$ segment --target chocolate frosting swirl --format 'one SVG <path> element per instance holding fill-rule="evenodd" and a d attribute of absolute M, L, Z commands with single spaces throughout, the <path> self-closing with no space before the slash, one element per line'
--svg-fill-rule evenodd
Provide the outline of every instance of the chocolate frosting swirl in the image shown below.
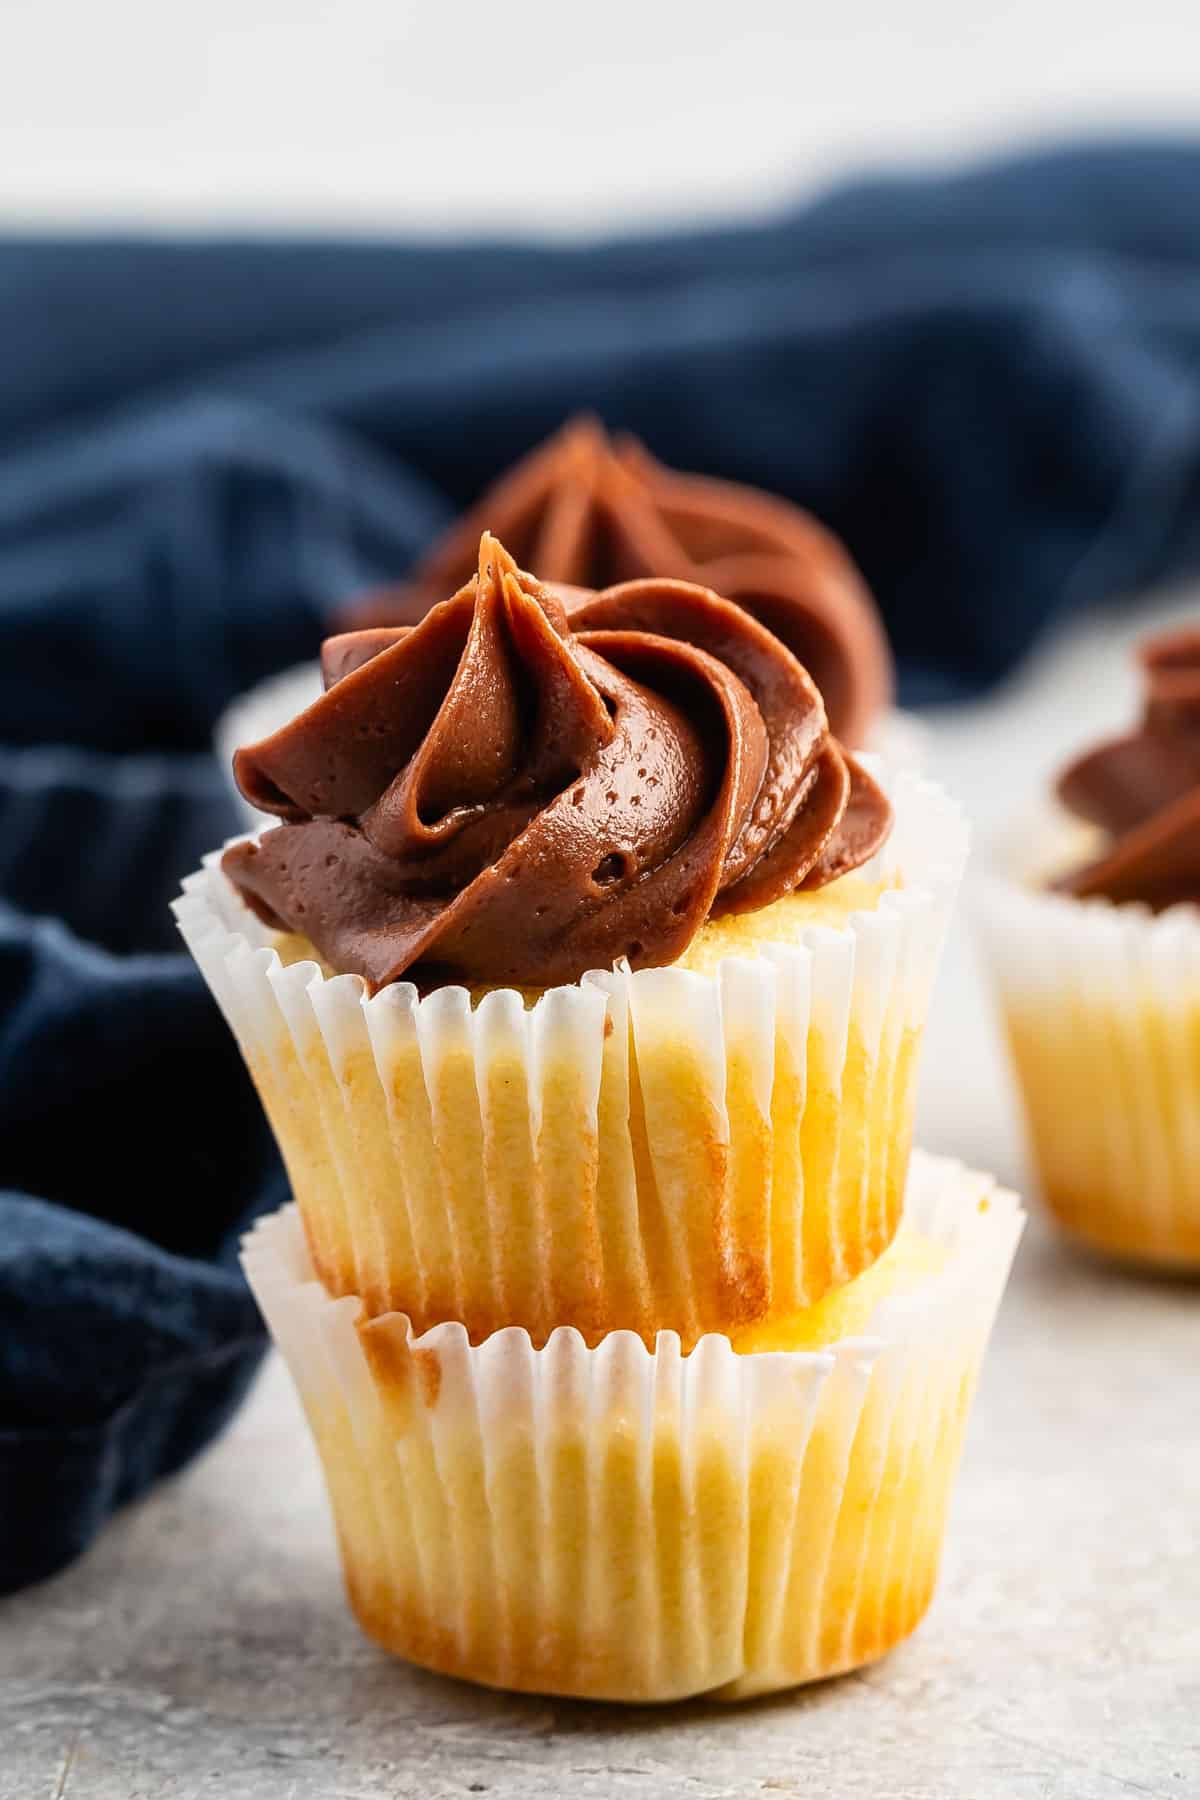
<path fill-rule="evenodd" d="M 861 745 L 892 691 L 892 663 L 878 611 L 858 571 L 838 541 L 802 509 L 753 488 L 718 479 L 679 474 L 657 463 L 632 436 L 611 440 L 597 422 L 585 417 L 571 422 L 509 471 L 437 543 L 406 582 L 358 601 L 346 614 L 346 626 L 411 624 L 471 577 L 482 530 L 493 529 L 523 567 L 536 570 L 541 580 L 597 589 L 641 575 L 670 576 L 704 585 L 742 606 L 771 630 L 809 671 L 821 691 L 833 732 L 850 747 Z"/>
<path fill-rule="evenodd" d="M 710 914 L 759 908 L 797 887 L 820 886 L 866 861 L 888 833 L 891 809 L 878 787 L 830 735 L 821 698 L 809 675 L 771 632 L 709 590 L 676 580 L 637 580 L 598 593 L 546 586 L 522 572 L 491 533 L 482 534 L 474 579 L 411 628 L 373 628 L 328 640 L 323 654 L 326 693 L 293 722 L 235 757 L 235 773 L 245 797 L 285 823 L 226 852 L 223 869 L 262 919 L 306 934 L 329 963 L 378 987 L 405 976 L 426 988 L 452 981 L 551 986 L 626 957 L 635 968 L 674 961 Z"/>
<path fill-rule="evenodd" d="M 1180 902 L 1200 902 L 1200 627 L 1190 627 L 1148 640 L 1138 652 L 1146 693 L 1142 722 L 1136 731 L 1105 742 L 1074 761 L 1062 773 L 1056 787 L 1061 800 L 1074 815 L 1102 829 L 1110 840 L 1103 854 L 1055 883 L 1061 890 L 1082 898 L 1101 897 L 1116 903 L 1141 902 L 1157 912 Z"/>

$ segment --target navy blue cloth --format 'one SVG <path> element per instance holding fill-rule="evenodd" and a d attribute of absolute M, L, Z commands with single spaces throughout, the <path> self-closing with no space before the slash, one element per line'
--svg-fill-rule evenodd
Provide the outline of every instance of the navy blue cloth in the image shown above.
<path fill-rule="evenodd" d="M 274 1150 L 226 1029 L 177 943 L 166 906 L 182 875 L 236 823 L 209 746 L 215 718 L 236 692 L 314 650 L 334 604 L 403 570 L 443 524 L 505 466 L 581 407 L 640 435 L 667 463 L 753 482 L 806 503 L 847 539 L 882 603 L 910 700 L 967 693 L 1006 674 L 1055 615 L 1196 570 L 1200 555 L 1200 144 L 1147 144 L 1046 153 L 945 177 L 856 182 L 785 216 L 734 228 L 590 246 L 0 240 L 0 1588 L 48 1574 L 83 1547 L 109 1512 L 211 1438 L 247 1386 L 263 1337 L 234 1260 L 239 1229 L 286 1193 Z"/>

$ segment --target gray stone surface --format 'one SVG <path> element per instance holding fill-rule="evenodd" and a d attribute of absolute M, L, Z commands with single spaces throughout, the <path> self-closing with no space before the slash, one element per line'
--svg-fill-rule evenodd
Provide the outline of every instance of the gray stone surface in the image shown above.
<path fill-rule="evenodd" d="M 283 1369 L 273 1361 L 231 1433 L 188 1473 L 120 1519 L 77 1568 L 0 1606 L 0 1800 L 411 1800 L 489 1793 L 495 1800 L 803 1795 L 806 1800 L 1118 1800 L 1119 1796 L 1200 1797 L 1200 1286 L 1115 1272 L 1067 1251 L 1035 1218 L 1021 1251 L 983 1381 L 952 1516 L 940 1594 L 918 1635 L 876 1668 L 820 1687 L 732 1710 L 697 1704 L 643 1713 L 489 1694 L 407 1669 L 362 1640 L 342 1601 L 333 1539 L 314 1457 Z M 1019 1136 L 979 978 L 961 925 L 951 944 L 927 1051 L 922 1138 L 1021 1182 Z M 1095 643 L 1050 661 L 1022 697 L 943 721 L 935 755 L 985 822 L 1051 758 L 1052 742 L 1083 737 L 1090 713 L 1120 714 L 1096 672 Z"/>
<path fill-rule="evenodd" d="M 273 1362 L 232 1432 L 189 1473 L 123 1517 L 77 1568 L 0 1608 L 0 1797 L 15 1800 L 439 1800 L 443 1796 L 656 1796 L 803 1795 L 808 1800 L 1101 1800 L 1124 1795 L 1200 1795 L 1200 1453 L 1197 1430 L 1200 1297 L 1192 1287 L 1116 1275 L 1070 1255 L 1036 1225 L 1023 1248 L 982 1387 L 955 1506 L 940 1593 L 924 1626 L 909 1644 L 864 1674 L 735 1710 L 695 1704 L 650 1713 L 493 1695 L 407 1669 L 362 1640 L 346 1611 L 318 1472 L 284 1370 Z"/>

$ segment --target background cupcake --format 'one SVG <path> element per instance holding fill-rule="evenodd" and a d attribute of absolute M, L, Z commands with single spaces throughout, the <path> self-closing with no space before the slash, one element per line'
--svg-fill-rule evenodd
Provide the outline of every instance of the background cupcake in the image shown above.
<path fill-rule="evenodd" d="M 1143 718 L 1135 731 L 1104 743 L 1070 763 L 1057 782 L 1058 805 L 1009 859 L 1013 875 L 990 880 L 981 891 L 980 920 L 1007 1030 L 1045 1200 L 1063 1225 L 1090 1244 L 1120 1256 L 1181 1267 L 1200 1267 L 1200 756 L 1200 630 L 1184 628 L 1150 639 L 1138 653 L 1146 690 Z"/>
<path fill-rule="evenodd" d="M 345 613 L 346 628 L 412 624 L 473 575 L 481 533 L 494 531 L 520 566 L 536 570 L 543 581 L 594 590 L 649 575 L 683 579 L 713 589 L 767 626 L 809 671 L 824 697 L 831 730 L 850 747 L 859 748 L 892 695 L 894 678 L 890 648 L 875 604 L 846 549 L 805 510 L 757 489 L 709 477 L 681 474 L 662 465 L 629 433 L 612 440 L 597 419 L 576 417 L 502 476 L 425 556 L 405 581 L 352 603 Z"/>
<path fill-rule="evenodd" d="M 178 910 L 184 933 L 238 1036 L 283 1149 L 319 1276 L 332 1292 L 358 1294 L 372 1311 L 405 1309 L 419 1328 L 454 1317 L 476 1338 L 517 1322 L 539 1339 L 565 1323 L 593 1339 L 615 1325 L 684 1339 L 792 1312 L 864 1270 L 892 1238 L 899 1217 L 909 1147 L 916 1054 L 947 908 L 961 872 L 966 840 L 957 811 L 927 783 L 899 780 L 893 800 L 831 738 L 816 688 L 779 641 L 743 611 L 688 583 L 640 581 L 595 595 L 540 589 L 486 536 L 476 579 L 411 632 L 382 630 L 330 641 L 328 693 L 295 723 L 239 758 L 243 788 L 285 822 L 194 877 Z"/>
<path fill-rule="evenodd" d="M 844 546 L 810 514 L 787 501 L 745 485 L 668 470 L 628 433 L 614 440 L 594 418 L 574 418 L 500 477 L 428 552 L 404 581 L 355 599 L 341 614 L 341 629 L 413 624 L 473 576 L 481 533 L 492 530 L 521 566 L 536 571 L 541 581 L 595 590 L 641 575 L 678 578 L 709 587 L 743 608 L 780 639 L 810 673 L 822 694 L 833 734 L 851 749 L 870 748 L 901 766 L 920 766 L 925 734 L 916 720 L 891 708 L 894 680 L 891 652 L 875 602 Z M 310 664 L 276 675 L 242 697 L 224 714 L 217 731 L 218 756 L 228 769 L 239 746 L 267 736 L 315 699 L 322 688 L 318 669 Z M 262 816 L 239 794 L 254 824 Z"/>

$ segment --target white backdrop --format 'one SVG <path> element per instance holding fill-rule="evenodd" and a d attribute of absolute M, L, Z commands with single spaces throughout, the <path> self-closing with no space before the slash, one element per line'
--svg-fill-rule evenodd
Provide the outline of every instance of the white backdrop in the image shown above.
<path fill-rule="evenodd" d="M 1200 32 L 1194 0 L 1141 0 L 1136 7 L 1091 0 L 905 0 L 813 5 L 813 0 L 604 0 L 601 5 L 418 0 L 0 0 L 0 220 L 295 225 L 452 231 L 489 222 L 578 232 L 600 224 L 735 210 L 765 204 L 854 164 L 893 157 L 941 158 L 1017 136 L 1124 126 L 1200 125 Z"/>

